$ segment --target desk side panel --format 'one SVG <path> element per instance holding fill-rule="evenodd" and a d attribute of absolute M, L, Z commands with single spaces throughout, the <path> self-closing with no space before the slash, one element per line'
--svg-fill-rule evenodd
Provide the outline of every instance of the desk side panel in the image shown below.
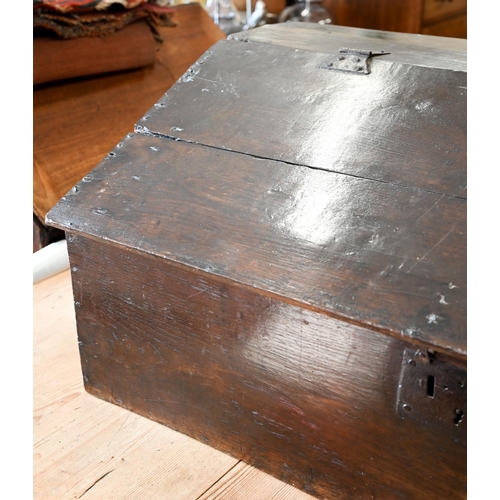
<path fill-rule="evenodd" d="M 406 343 L 264 295 L 255 290 L 164 259 L 76 235 L 68 235 L 81 360 L 86 389 L 94 395 L 169 426 L 251 464 L 319 498 L 343 499 L 360 498 L 419 498 L 424 484 L 427 499 L 466 498 L 466 420 L 454 426 L 452 410 L 440 421 L 405 419 L 397 411 L 397 398 Z"/>

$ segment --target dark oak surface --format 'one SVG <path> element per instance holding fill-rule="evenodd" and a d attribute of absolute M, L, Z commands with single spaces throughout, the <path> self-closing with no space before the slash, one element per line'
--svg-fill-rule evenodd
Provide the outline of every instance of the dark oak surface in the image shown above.
<path fill-rule="evenodd" d="M 160 138 L 134 135 L 125 138 L 110 155 L 49 213 L 48 221 L 66 230 L 85 233 L 191 266 L 323 311 L 400 336 L 406 336 L 461 356 L 466 354 L 466 201 L 448 196 L 292 165 Z"/>
<path fill-rule="evenodd" d="M 219 148 L 389 183 L 425 189 L 434 193 L 466 197 L 466 101 L 467 75 L 465 71 L 419 66 L 387 60 L 382 56 L 372 58 L 370 75 L 363 75 L 329 70 L 322 67 L 338 56 L 262 43 L 246 43 L 222 40 L 185 74 L 136 125 L 136 131 L 177 138 Z M 357 42 L 356 47 L 377 50 L 383 43 L 375 49 L 364 40 Z M 346 41 L 337 33 L 337 45 Z M 290 31 L 295 35 L 295 27 L 290 26 Z"/>
<path fill-rule="evenodd" d="M 377 51 L 382 50 L 388 53 L 382 60 L 431 67 L 460 71 L 466 71 L 467 55 L 467 40 L 446 38 L 437 36 L 416 37 L 410 34 L 370 29 L 360 29 L 336 25 L 328 26 L 311 23 L 288 23 L 263 26 L 258 30 L 253 30 L 233 35 L 228 38 L 239 38 L 253 42 L 284 46 L 296 49 L 306 50 L 337 55 L 339 48 L 352 45 L 357 48 L 363 48 Z M 287 35 L 293 24 L 293 38 Z"/>
<path fill-rule="evenodd" d="M 25 486 L 27 491 L 32 486 L 33 500 L 61 499 L 102 500 L 243 500 L 269 499 L 278 500 L 314 500 L 311 496 L 251 466 L 186 435 L 89 394 L 84 388 L 80 362 L 70 269 L 33 285 L 33 483 Z M 16 497 L 27 498 L 17 493 Z"/>
<path fill-rule="evenodd" d="M 317 497 L 333 499 L 420 499 L 424 485 L 425 499 L 466 498 L 466 421 L 454 425 L 454 405 L 446 409 L 441 426 L 430 421 L 400 417 L 396 412 L 398 382 L 406 343 L 282 301 L 206 272 L 145 255 L 133 249 L 72 234 L 69 240 L 80 352 L 86 389 L 92 394 L 167 425 L 261 469 Z M 466 413 L 466 401 L 460 400 L 460 408 Z M 424 389 L 418 397 L 428 399 Z"/>
<path fill-rule="evenodd" d="M 441 498 L 466 498 L 466 374 L 466 162 L 465 69 L 460 62 L 454 67 L 374 59 L 369 75 L 347 74 L 317 68 L 331 54 L 293 48 L 290 44 L 252 43 L 234 40 L 217 43 L 160 99 L 89 175 L 85 176 L 47 215 L 47 223 L 67 231 L 82 368 L 88 392 L 170 426 L 260 468 L 320 498 Z M 289 37 L 294 40 L 297 27 L 288 26 Z"/>

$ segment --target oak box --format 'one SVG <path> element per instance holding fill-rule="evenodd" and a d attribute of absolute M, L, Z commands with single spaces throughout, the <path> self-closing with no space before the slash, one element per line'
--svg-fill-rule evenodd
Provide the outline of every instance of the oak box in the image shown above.
<path fill-rule="evenodd" d="M 300 23 L 260 27 L 219 42 L 200 58 L 95 168 L 48 213 L 47 223 L 67 231 L 82 369 L 86 389 L 90 393 L 169 426 L 243 460 L 321 499 L 466 498 L 466 207 L 466 41 Z"/>

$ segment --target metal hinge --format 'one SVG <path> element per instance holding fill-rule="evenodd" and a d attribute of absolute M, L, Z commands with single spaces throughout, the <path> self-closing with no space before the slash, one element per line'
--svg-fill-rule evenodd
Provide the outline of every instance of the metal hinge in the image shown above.
<path fill-rule="evenodd" d="M 383 51 L 373 51 L 360 49 L 344 48 L 339 48 L 339 54 L 335 59 L 320 66 L 321 69 L 325 69 L 366 75 L 371 73 L 370 72 L 369 58 L 375 56 L 386 55 L 390 53 Z"/>

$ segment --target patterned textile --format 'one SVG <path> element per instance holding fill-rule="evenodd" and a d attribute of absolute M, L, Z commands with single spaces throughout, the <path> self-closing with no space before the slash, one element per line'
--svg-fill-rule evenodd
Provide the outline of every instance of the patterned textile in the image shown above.
<path fill-rule="evenodd" d="M 172 10 L 169 6 L 164 6 L 167 2 L 163 1 L 139 0 L 34 0 L 33 24 L 35 30 L 49 30 L 61 37 L 67 39 L 86 37 L 105 36 L 115 32 L 132 22 L 142 19 L 146 20 L 150 26 L 157 41 L 162 42 L 156 26 L 175 26 L 170 17 Z"/>
<path fill-rule="evenodd" d="M 134 8 L 143 3 L 148 3 L 148 0 L 33 0 L 34 9 L 43 8 L 52 9 L 61 12 L 80 12 L 88 10 L 101 10 L 106 9 L 113 5 L 121 5 L 126 9 Z"/>

